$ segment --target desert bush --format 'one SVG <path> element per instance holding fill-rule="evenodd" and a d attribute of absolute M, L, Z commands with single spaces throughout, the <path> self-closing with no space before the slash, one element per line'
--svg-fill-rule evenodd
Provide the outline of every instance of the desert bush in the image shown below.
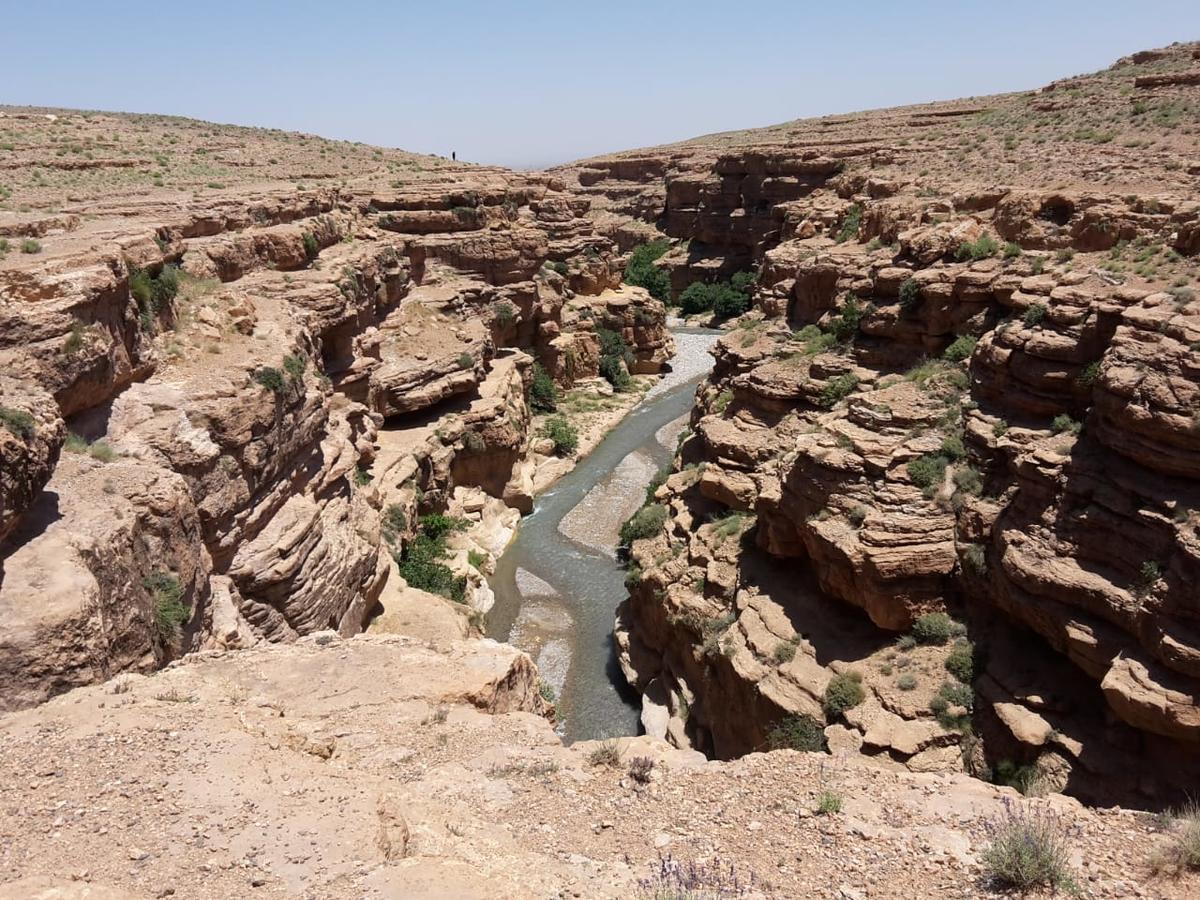
<path fill-rule="evenodd" d="M 253 380 L 263 388 L 277 395 L 283 394 L 286 384 L 284 377 L 280 370 L 272 367 L 261 367 L 253 374 Z"/>
<path fill-rule="evenodd" d="M 655 764 L 652 758 L 644 756 L 640 756 L 631 758 L 628 770 L 628 775 L 635 781 L 642 784 L 648 783 L 651 779 Z"/>
<path fill-rule="evenodd" d="M 922 489 L 923 493 L 928 497 L 933 495 L 941 485 L 949 461 L 944 455 L 926 454 L 907 463 L 906 469 L 913 484 Z"/>
<path fill-rule="evenodd" d="M 963 684 L 969 684 L 974 680 L 975 662 L 975 647 L 970 641 L 962 640 L 955 644 L 944 663 L 944 668 Z"/>
<path fill-rule="evenodd" d="M 541 431 L 542 435 L 549 438 L 554 446 L 554 455 L 561 457 L 569 457 L 574 455 L 578 448 L 578 432 L 575 426 L 565 417 L 560 414 L 549 418 L 545 423 Z"/>
<path fill-rule="evenodd" d="M 902 309 L 907 310 L 911 310 L 919 303 L 920 297 L 920 285 L 914 278 L 909 278 L 900 284 L 899 293 L 899 302 Z"/>
<path fill-rule="evenodd" d="M 1077 435 L 1081 432 L 1083 427 L 1081 423 L 1075 420 L 1069 415 L 1064 413 L 1057 416 L 1052 420 L 1052 429 L 1055 434 L 1065 434 Z"/>
<path fill-rule="evenodd" d="M 686 315 L 694 315 L 712 310 L 716 297 L 716 291 L 715 286 L 700 282 L 694 282 L 685 289 L 679 296 L 679 304 L 682 312 Z"/>
<path fill-rule="evenodd" d="M 861 224 L 862 208 L 860 204 L 855 203 L 850 206 L 845 217 L 842 222 L 835 239 L 839 243 L 843 243 L 857 236 Z"/>
<path fill-rule="evenodd" d="M 155 572 L 143 579 L 143 585 L 150 595 L 153 605 L 154 620 L 159 635 L 164 641 L 173 642 L 178 638 L 181 628 L 190 616 L 190 610 L 183 598 L 184 590 L 177 577 L 167 572 Z"/>
<path fill-rule="evenodd" d="M 397 557 L 397 562 L 401 575 L 410 586 L 446 597 L 457 603 L 465 603 L 466 576 L 456 576 L 442 561 L 447 556 L 446 539 L 451 532 L 466 529 L 471 524 L 466 520 L 439 514 L 431 514 L 421 517 L 418 533 Z"/>
<path fill-rule="evenodd" d="M 942 612 L 926 613 L 917 618 L 912 629 L 912 635 L 916 642 L 923 645 L 943 645 L 950 639 L 955 629 L 955 624 L 948 614 Z"/>
<path fill-rule="evenodd" d="M 28 238 L 22 241 L 20 248 L 22 253 L 29 254 L 36 254 L 42 251 L 42 245 L 36 239 Z"/>
<path fill-rule="evenodd" d="M 534 363 L 533 372 L 529 395 L 530 406 L 536 412 L 554 412 L 557 408 L 558 394 L 557 387 L 553 379 L 539 363 Z"/>
<path fill-rule="evenodd" d="M 1138 596 L 1148 595 L 1161 577 L 1161 568 L 1156 561 L 1148 560 L 1141 564 L 1138 575 L 1133 587 L 1133 593 Z"/>
<path fill-rule="evenodd" d="M 316 259 L 319 253 L 319 245 L 315 236 L 311 232 L 305 231 L 302 234 L 302 242 L 306 257 L 310 261 Z"/>
<path fill-rule="evenodd" d="M 984 575 L 988 572 L 986 549 L 983 545 L 977 544 L 969 544 L 964 551 L 964 561 L 965 567 L 975 574 L 980 576 Z"/>
<path fill-rule="evenodd" d="M 840 795 L 835 792 L 828 790 L 823 790 L 818 794 L 815 812 L 819 815 L 826 815 L 835 814 L 841 812 L 843 803 Z"/>
<path fill-rule="evenodd" d="M 956 488 L 960 492 L 974 496 L 978 496 L 982 492 L 983 486 L 982 477 L 978 471 L 970 466 L 960 466 L 954 471 L 953 478 Z"/>
<path fill-rule="evenodd" d="M 1017 243 L 1007 242 L 1003 248 L 1003 255 L 1005 259 L 1013 259 L 1021 256 L 1023 252 L 1021 247 Z"/>
<path fill-rule="evenodd" d="M 773 652 L 772 657 L 773 661 L 779 665 L 785 664 L 793 659 L 797 651 L 797 646 L 795 642 L 791 641 L 781 641 L 776 646 Z"/>
<path fill-rule="evenodd" d="M 943 353 L 943 359 L 949 362 L 961 362 L 969 359 L 972 354 L 977 343 L 977 338 L 969 335 L 963 335 L 956 338 L 947 348 Z"/>
<path fill-rule="evenodd" d="M 507 325 L 514 321 L 516 314 L 515 308 L 512 304 L 505 301 L 502 301 L 495 304 L 493 308 L 496 319 L 501 325 Z"/>
<path fill-rule="evenodd" d="M 833 408 L 855 390 L 859 382 L 857 377 L 851 372 L 828 379 L 823 385 L 818 398 L 818 403 L 823 407 L 829 409 Z"/>
<path fill-rule="evenodd" d="M 475 360 L 472 354 L 464 352 L 457 359 L 457 363 L 460 369 L 466 370 L 469 369 L 473 369 L 475 365 Z"/>
<path fill-rule="evenodd" d="M 1048 887 L 1056 890 L 1075 891 L 1075 883 L 1069 868 L 1069 851 L 1065 824 L 1049 810 L 1039 812 L 1006 803 L 1004 815 L 988 825 L 990 843 L 981 856 L 987 875 L 999 886 L 1025 891 L 1038 887 Z"/>
<path fill-rule="evenodd" d="M 660 857 L 649 878 L 639 880 L 635 900 L 733 900 L 762 896 L 758 890 L 752 875 L 745 879 L 739 876 L 733 863 L 726 865 L 718 859 L 680 863 L 668 855 Z"/>
<path fill-rule="evenodd" d="M 1169 815 L 1167 822 L 1168 843 L 1154 855 L 1150 862 L 1155 872 L 1179 875 L 1189 870 L 1200 870 L 1200 805 L 1193 801 L 1182 809 Z"/>
<path fill-rule="evenodd" d="M 790 749 L 802 751 L 819 752 L 824 751 L 826 747 L 822 726 L 811 717 L 803 714 L 795 714 L 780 720 L 767 733 L 767 742 L 770 749 Z"/>
<path fill-rule="evenodd" d="M 959 262 L 969 260 L 976 261 L 992 257 L 1000 248 L 996 240 L 989 233 L 984 233 L 975 242 L 964 242 L 957 250 L 955 257 Z"/>
<path fill-rule="evenodd" d="M 848 672 L 835 675 L 827 685 L 822 698 L 822 705 L 828 719 L 832 721 L 838 719 L 849 709 L 863 702 L 865 695 L 861 675 L 856 672 Z"/>
<path fill-rule="evenodd" d="M 1085 366 L 1075 380 L 1079 386 L 1083 388 L 1088 389 L 1092 387 L 1099 376 L 1100 368 L 1100 361 L 1093 361 Z"/>
<path fill-rule="evenodd" d="M 598 328 L 596 332 L 600 345 L 599 373 L 619 392 L 627 389 L 631 380 L 627 370 L 634 360 L 633 353 L 620 333 L 610 329 Z"/>
<path fill-rule="evenodd" d="M 1047 310 L 1043 304 L 1035 303 L 1026 309 L 1022 317 L 1024 324 L 1028 327 L 1036 327 L 1044 320 Z"/>
<path fill-rule="evenodd" d="M 307 363 L 303 356 L 290 354 L 283 358 L 283 369 L 293 383 L 298 383 L 302 381 L 306 368 Z"/>
<path fill-rule="evenodd" d="M 903 691 L 910 691 L 915 689 L 918 685 L 918 681 L 916 677 L 910 673 L 904 673 L 897 678 L 896 687 Z"/>
<path fill-rule="evenodd" d="M 655 298 L 665 303 L 670 301 L 670 279 L 667 272 L 653 263 L 669 250 L 671 243 L 663 238 L 641 245 L 633 250 L 624 272 L 624 282 L 631 285 L 643 287 Z"/>
<path fill-rule="evenodd" d="M 387 543 L 394 544 L 397 538 L 407 527 L 407 516 L 403 507 L 398 504 L 390 504 L 385 509 L 382 518 L 382 535 Z"/>
<path fill-rule="evenodd" d="M 27 440 L 35 434 L 36 428 L 36 420 L 27 412 L 9 407 L 0 406 L 0 424 L 15 436 Z"/>
<path fill-rule="evenodd" d="M 653 503 L 641 508 L 620 527 L 619 541 L 622 546 L 631 546 L 634 541 L 652 537 L 660 533 L 668 517 L 668 509 L 661 504 Z"/>
<path fill-rule="evenodd" d="M 605 740 L 590 751 L 587 756 L 587 761 L 592 767 L 605 766 L 611 768 L 617 768 L 621 761 L 621 754 L 618 740 Z"/>

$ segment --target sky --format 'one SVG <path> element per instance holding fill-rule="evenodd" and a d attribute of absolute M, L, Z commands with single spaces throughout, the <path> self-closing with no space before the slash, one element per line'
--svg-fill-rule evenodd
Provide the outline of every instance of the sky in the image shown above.
<path fill-rule="evenodd" d="M 609 0 L 534 2 L 308 0 L 107 2 L 103 0 L 4 0 L 0 6 L 0 103 L 181 115 L 232 124 L 272 127 L 522 168 L 541 167 L 588 156 L 818 115 L 1038 87 L 1059 77 L 1100 69 L 1135 50 L 1200 38 L 1200 0 L 1069 0 L 818 2 L 799 0 Z"/>

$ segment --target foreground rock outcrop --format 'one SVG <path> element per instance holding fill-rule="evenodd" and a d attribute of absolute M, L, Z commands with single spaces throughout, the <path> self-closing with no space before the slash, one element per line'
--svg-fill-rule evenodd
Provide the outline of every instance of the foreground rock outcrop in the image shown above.
<path fill-rule="evenodd" d="M 346 640 L 326 631 L 286 646 L 267 644 L 245 651 L 196 654 L 148 677 L 128 674 L 0 719 L 5 752 L 0 759 L 9 804 L 22 812 L 1 824 L 0 897 L 69 896 L 155 897 L 267 896 L 544 897 L 564 893 L 587 898 L 623 898 L 654 889 L 662 855 L 683 863 L 715 859 L 761 896 L 965 896 L 984 890 L 980 856 L 1007 804 L 1027 803 L 1069 827 L 1073 875 L 1095 896 L 1189 897 L 1196 880 L 1150 876 L 1148 862 L 1167 840 L 1141 815 L 1121 810 L 1089 811 L 1067 797 L 1033 801 L 960 775 L 889 773 L 856 757 L 784 752 L 714 763 L 651 738 L 626 738 L 598 757 L 596 743 L 563 747 L 545 718 L 530 659 L 508 647 L 485 641 L 450 642 L 437 649 L 409 638 L 360 636 Z M 627 773 L 635 757 L 652 761 L 644 784 Z M 817 814 L 822 794 L 839 797 L 840 812 Z"/>

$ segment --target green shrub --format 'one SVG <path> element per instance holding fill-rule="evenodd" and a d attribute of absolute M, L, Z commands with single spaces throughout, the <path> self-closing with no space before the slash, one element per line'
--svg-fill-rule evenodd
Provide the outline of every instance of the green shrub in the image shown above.
<path fill-rule="evenodd" d="M 0 238 L 0 259 L 2 259 L 10 252 L 11 246 L 9 241 L 4 238 Z"/>
<path fill-rule="evenodd" d="M 1021 256 L 1023 252 L 1021 247 L 1015 243 L 1009 242 L 1004 245 L 1003 250 L 1003 255 L 1005 259 L 1013 259 Z"/>
<path fill-rule="evenodd" d="M 631 546 L 634 541 L 653 537 L 660 533 L 667 520 L 669 512 L 665 506 L 657 503 L 652 503 L 641 508 L 621 526 L 619 534 L 619 541 L 621 545 L 626 547 Z"/>
<path fill-rule="evenodd" d="M 303 378 L 306 368 L 306 361 L 304 357 L 299 355 L 286 355 L 283 360 L 283 368 L 293 383 L 300 382 Z"/>
<path fill-rule="evenodd" d="M 493 308 L 497 321 L 502 325 L 506 325 L 514 321 L 516 313 L 514 306 L 506 301 L 502 301 L 495 304 Z"/>
<path fill-rule="evenodd" d="M 834 792 L 827 790 L 823 790 L 818 796 L 817 800 L 816 811 L 816 815 L 826 815 L 835 814 L 841 812 L 843 803 L 840 795 Z"/>
<path fill-rule="evenodd" d="M 767 744 L 770 749 L 788 749 L 813 752 L 823 752 L 826 747 L 824 734 L 821 725 L 808 715 L 796 714 L 780 720 L 767 732 Z"/>
<path fill-rule="evenodd" d="M 1085 366 L 1077 377 L 1076 382 L 1081 388 L 1090 389 L 1094 384 L 1099 376 L 1100 368 L 1100 361 L 1093 361 Z"/>
<path fill-rule="evenodd" d="M 910 310 L 916 307 L 920 299 L 920 285 L 914 278 L 909 278 L 900 284 L 899 295 L 899 300 L 901 308 L 905 310 Z"/>
<path fill-rule="evenodd" d="M 821 389 L 818 399 L 818 404 L 827 409 L 831 409 L 852 393 L 859 383 L 858 377 L 850 372 L 827 380 Z"/>
<path fill-rule="evenodd" d="M 409 585 L 415 588 L 444 596 L 457 603 L 465 603 L 466 576 L 457 576 L 441 561 L 447 556 L 446 538 L 451 532 L 468 528 L 470 523 L 465 520 L 440 514 L 431 514 L 421 518 L 418 533 L 397 558 L 397 562 L 401 575 Z"/>
<path fill-rule="evenodd" d="M 918 684 L 917 678 L 910 673 L 900 675 L 896 682 L 896 686 L 903 691 L 910 691 L 915 689 Z"/>
<path fill-rule="evenodd" d="M 42 246 L 40 242 L 32 238 L 27 238 L 21 242 L 21 252 L 28 254 L 36 254 L 42 251 Z"/>
<path fill-rule="evenodd" d="M 715 286 L 699 282 L 694 282 L 685 289 L 679 296 L 679 304 L 684 315 L 695 315 L 712 310 L 716 297 L 716 291 Z"/>
<path fill-rule="evenodd" d="M 970 641 L 960 640 L 953 647 L 944 664 L 945 668 L 959 681 L 965 684 L 970 684 L 974 678 L 975 656 L 975 647 Z"/>
<path fill-rule="evenodd" d="M 837 243 L 843 243 L 853 238 L 857 237 L 861 224 L 862 208 L 860 204 L 855 203 L 850 206 L 837 234 L 835 239 Z"/>
<path fill-rule="evenodd" d="M 1144 596 L 1150 593 L 1161 576 L 1161 568 L 1156 561 L 1149 560 L 1142 563 L 1138 576 L 1134 584 L 1133 593 L 1138 596 Z"/>
<path fill-rule="evenodd" d="M 1152 868 L 1157 872 L 1166 872 L 1176 875 L 1180 875 L 1189 870 L 1200 870 L 1200 806 L 1195 802 L 1190 802 L 1183 809 L 1171 814 L 1168 821 L 1168 844 L 1151 859 Z"/>
<path fill-rule="evenodd" d="M 1038 326 L 1044 319 L 1048 309 L 1042 304 L 1038 303 L 1034 303 L 1025 310 L 1022 318 L 1025 325 L 1031 328 Z"/>
<path fill-rule="evenodd" d="M 797 650 L 797 644 L 793 641 L 781 641 L 776 646 L 773 652 L 772 657 L 773 661 L 780 666 L 794 659 Z"/>
<path fill-rule="evenodd" d="M 633 353 L 620 333 L 611 329 L 599 328 L 595 331 L 600 343 L 599 373 L 619 392 L 627 389 L 631 380 L 627 370 L 634 360 Z"/>
<path fill-rule="evenodd" d="M 974 496 L 981 495 L 983 487 L 982 477 L 976 469 L 970 466 L 960 466 L 954 470 L 953 479 L 956 489 L 960 492 Z"/>
<path fill-rule="evenodd" d="M 554 261 L 549 264 L 551 269 L 561 276 L 566 277 L 569 271 L 569 267 L 565 261 Z"/>
<path fill-rule="evenodd" d="M 305 230 L 302 234 L 302 242 L 306 257 L 310 261 L 316 259 L 319 253 L 319 245 L 315 235 Z"/>
<path fill-rule="evenodd" d="M 529 395 L 530 406 L 536 412 L 554 412 L 557 408 L 558 394 L 557 387 L 553 379 L 539 363 L 534 363 L 533 372 Z"/>
<path fill-rule="evenodd" d="M 981 576 L 986 575 L 988 570 L 986 549 L 983 545 L 977 544 L 969 544 L 964 551 L 964 561 L 965 567 L 975 574 Z"/>
<path fill-rule="evenodd" d="M 926 613 L 917 618 L 911 631 L 912 636 L 920 645 L 944 645 L 954 633 L 955 624 L 948 614 L 942 612 Z"/>
<path fill-rule="evenodd" d="M 155 624 L 160 637 L 167 642 L 174 642 L 179 636 L 180 630 L 190 615 L 190 609 L 183 599 L 183 588 L 178 579 L 169 573 L 160 571 L 152 574 L 143 579 L 143 586 L 149 592 L 152 601 Z"/>
<path fill-rule="evenodd" d="M 465 353 L 460 354 L 457 360 L 458 367 L 464 370 L 473 369 L 475 365 L 475 359 L 472 354 L 464 352 Z"/>
<path fill-rule="evenodd" d="M 543 427 L 541 434 L 553 442 L 555 455 L 561 457 L 569 457 L 574 455 L 578 448 L 578 432 L 575 426 L 563 416 L 557 415 L 548 419 Z"/>
<path fill-rule="evenodd" d="M 943 455 L 926 454 L 907 463 L 906 469 L 913 484 L 922 489 L 926 496 L 932 496 L 940 486 L 943 480 L 946 469 L 950 461 Z"/>
<path fill-rule="evenodd" d="M 749 296 L 728 286 L 721 286 L 713 303 L 713 312 L 715 318 L 722 321 L 740 316 L 749 311 L 751 304 Z"/>
<path fill-rule="evenodd" d="M 633 250 L 625 270 L 624 280 L 626 284 L 645 288 L 653 297 L 665 303 L 670 301 L 670 278 L 667 271 L 655 265 L 655 261 L 665 254 L 670 248 L 670 241 L 661 239 L 641 245 Z"/>
<path fill-rule="evenodd" d="M 861 682 L 861 675 L 856 672 L 836 674 L 828 683 L 823 695 L 822 704 L 827 718 L 832 721 L 842 717 L 845 711 L 863 702 L 865 698 L 865 692 Z"/>
<path fill-rule="evenodd" d="M 1081 423 L 1075 420 L 1068 414 L 1061 414 L 1052 419 L 1052 429 L 1055 434 L 1069 433 L 1067 434 L 1077 435 L 1081 432 L 1083 427 Z"/>
<path fill-rule="evenodd" d="M 866 311 L 860 304 L 857 296 L 848 293 L 841 307 L 839 316 L 830 323 L 830 331 L 839 343 L 850 343 L 857 334 L 860 322 Z"/>
<path fill-rule="evenodd" d="M 404 532 L 407 527 L 407 518 L 404 508 L 398 504 L 390 504 L 384 511 L 382 518 L 382 524 L 381 529 L 384 540 L 390 544 L 394 544 L 400 534 Z"/>
<path fill-rule="evenodd" d="M 965 242 L 958 247 L 955 257 L 959 262 L 970 260 L 976 261 L 992 257 L 999 249 L 999 244 L 990 234 L 984 233 L 974 242 Z"/>
<path fill-rule="evenodd" d="M 286 385 L 283 375 L 278 369 L 271 367 L 262 367 L 253 374 L 253 380 L 263 388 L 277 395 L 284 393 Z"/>
<path fill-rule="evenodd" d="M 1066 828 L 1057 816 L 1049 810 L 1038 812 L 1006 804 L 1004 816 L 988 826 L 990 842 L 981 855 L 985 870 L 996 886 L 1026 891 L 1038 887 L 1046 887 L 1076 894 L 1077 888 L 1069 868 L 1070 851 L 1066 839 Z"/>
<path fill-rule="evenodd" d="M 36 433 L 36 420 L 27 412 L 8 407 L 0 406 L 0 425 L 17 437 L 27 440 Z"/>
<path fill-rule="evenodd" d="M 977 338 L 969 335 L 963 335 L 956 338 L 943 353 L 943 359 L 949 362 L 956 363 L 969 359 L 973 352 L 977 343 Z"/>
<path fill-rule="evenodd" d="M 965 457 L 966 451 L 961 433 L 956 432 L 949 435 L 944 438 L 940 448 L 940 453 L 952 461 L 956 461 Z"/>

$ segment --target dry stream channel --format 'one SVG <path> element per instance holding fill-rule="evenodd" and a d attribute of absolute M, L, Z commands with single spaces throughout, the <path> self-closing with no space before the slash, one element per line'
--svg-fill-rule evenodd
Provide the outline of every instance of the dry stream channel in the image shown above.
<path fill-rule="evenodd" d="M 641 701 L 625 682 L 616 659 L 612 632 L 616 608 L 627 595 L 616 549 L 620 525 L 641 505 L 646 488 L 657 471 L 669 464 L 691 408 L 696 388 L 714 364 L 709 349 L 721 332 L 704 329 L 680 328 L 674 330 L 677 351 L 669 371 L 584 460 L 538 499 L 489 579 L 497 600 L 487 619 L 487 635 L 526 650 L 536 661 L 543 679 L 555 687 L 561 732 L 568 742 L 637 734 Z"/>

